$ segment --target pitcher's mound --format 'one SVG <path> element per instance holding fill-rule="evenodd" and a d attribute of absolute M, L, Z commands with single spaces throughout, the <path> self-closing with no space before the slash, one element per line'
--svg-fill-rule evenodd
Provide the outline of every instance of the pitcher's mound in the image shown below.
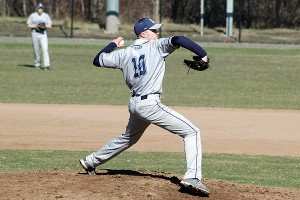
<path fill-rule="evenodd" d="M 122 199 L 129 200 L 162 199 L 192 199 L 236 200 L 243 199 L 247 199 L 251 200 L 256 199 L 260 200 L 273 199 L 284 199 L 295 200 L 300 198 L 300 190 L 284 188 L 266 187 L 261 187 L 234 183 L 217 180 L 204 179 L 203 182 L 212 190 L 212 194 L 208 197 L 182 190 L 179 185 L 180 178 L 176 175 L 154 172 L 140 172 L 128 170 L 98 170 L 96 175 L 88 175 L 83 172 L 75 172 L 54 170 L 52 171 L 43 171 L 23 173 L 16 173 L 0 174 L 0 183 L 2 190 L 0 199 L 70 199 L 74 200 L 91 199 Z"/>

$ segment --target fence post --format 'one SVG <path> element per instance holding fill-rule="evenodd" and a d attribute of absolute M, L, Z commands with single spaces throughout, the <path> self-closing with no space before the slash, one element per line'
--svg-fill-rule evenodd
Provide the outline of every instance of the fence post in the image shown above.
<path fill-rule="evenodd" d="M 233 0 L 227 0 L 226 13 L 226 35 L 228 36 L 232 36 L 233 22 Z"/>
<path fill-rule="evenodd" d="M 109 33 L 117 33 L 119 30 L 119 0 L 106 0 L 106 31 Z"/>
<path fill-rule="evenodd" d="M 74 0 L 72 0 L 71 11 L 71 32 L 70 37 L 73 38 L 73 25 L 74 11 Z"/>

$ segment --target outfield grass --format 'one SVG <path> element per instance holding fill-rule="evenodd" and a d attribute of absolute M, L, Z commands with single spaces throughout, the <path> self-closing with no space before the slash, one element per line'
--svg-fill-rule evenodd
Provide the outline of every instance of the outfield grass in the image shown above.
<path fill-rule="evenodd" d="M 300 49 L 270 48 L 263 49 L 227 47 L 206 47 L 211 59 L 211 69 L 204 72 L 191 71 L 187 76 L 187 68 L 182 65 L 182 60 L 191 56 L 190 52 L 181 48 L 167 58 L 167 68 L 164 83 L 162 99 L 165 104 L 172 106 L 194 106 L 217 107 L 256 108 L 285 109 L 300 109 Z M 111 104 L 126 105 L 130 96 L 129 91 L 123 80 L 122 73 L 118 70 L 96 68 L 92 66 L 92 61 L 95 55 L 104 46 L 98 45 L 66 44 L 50 44 L 50 53 L 53 71 L 36 70 L 29 66 L 33 64 L 33 55 L 30 43 L 6 43 L 0 45 L 1 56 L 0 73 L 0 102 L 16 103 L 75 104 Z"/>
<path fill-rule="evenodd" d="M 167 67 L 164 82 L 164 92 L 162 98 L 165 104 L 173 106 L 199 106 L 239 108 L 300 109 L 300 48 L 248 48 L 226 47 L 215 47 L 209 46 L 205 48 L 208 52 L 211 59 L 211 70 L 200 72 L 191 71 L 187 76 L 187 68 L 183 67 L 182 60 L 192 55 L 184 49 L 178 50 L 167 58 Z M 2 42 L 0 46 L 0 102 L 9 103 L 79 104 L 104 104 L 127 105 L 130 95 L 119 70 L 111 70 L 92 67 L 92 60 L 95 55 L 105 45 L 84 44 L 50 44 L 49 48 L 53 70 L 49 71 L 37 70 L 31 67 L 33 63 L 33 54 L 30 42 L 19 43 Z M 203 164 L 204 178 L 212 178 L 252 184 L 300 188 L 299 168 L 300 164 L 299 158 L 283 157 L 257 156 L 214 154 L 205 154 Z M 18 172 L 38 170 L 65 169 L 78 169 L 78 159 L 88 154 L 88 152 L 48 151 L 28 151 L 0 150 L 0 173 L 7 172 Z M 152 153 L 124 152 L 116 158 L 104 165 L 103 168 L 141 170 L 149 170 L 183 174 L 185 170 L 183 153 Z"/>
<path fill-rule="evenodd" d="M 265 156 L 234 155 L 224 154 L 204 154 L 203 159 L 203 177 L 208 178 L 226 180 L 241 183 L 260 185 L 300 188 L 300 158 Z M 0 150 L 0 172 L 22 172 L 42 170 L 51 170 L 55 169 L 64 170 L 81 170 L 78 160 L 91 152 L 54 151 L 36 151 L 4 150 Z M 177 174 L 185 174 L 185 161 L 183 153 L 165 153 L 153 152 L 149 153 L 137 152 L 124 152 L 98 169 L 133 170 L 139 171 L 146 170 L 163 172 Z"/>

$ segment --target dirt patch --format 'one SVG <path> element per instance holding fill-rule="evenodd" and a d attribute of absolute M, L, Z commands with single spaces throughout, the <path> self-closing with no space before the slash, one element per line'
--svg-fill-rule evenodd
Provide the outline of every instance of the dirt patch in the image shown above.
<path fill-rule="evenodd" d="M 123 199 L 130 200 L 135 199 L 139 200 L 152 199 L 203 199 L 226 200 L 238 199 L 253 200 L 253 199 L 276 200 L 287 199 L 294 200 L 298 199 L 300 195 L 300 191 L 291 189 L 270 187 L 260 187 L 249 185 L 244 185 L 217 180 L 212 180 L 204 179 L 203 182 L 209 186 L 214 191 L 209 197 L 198 194 L 191 193 L 180 189 L 179 184 L 180 179 L 176 176 L 169 174 L 164 174 L 152 172 L 121 171 L 115 170 L 99 170 L 96 176 L 87 175 L 73 172 L 68 172 L 58 171 L 12 174 L 0 174 L 0 181 L 1 187 L 6 189 L 2 191 L 0 199 L 70 199 L 74 200 L 91 199 Z"/>
<path fill-rule="evenodd" d="M 0 187 L 5 189 L 1 191 L 0 199 L 139 199 L 220 199 L 224 200 L 239 199 L 300 199 L 300 190 L 283 188 L 263 187 L 233 183 L 217 180 L 204 179 L 204 183 L 214 192 L 208 197 L 204 197 L 181 190 L 178 184 L 182 177 L 180 175 L 164 174 L 153 172 L 140 172 L 124 170 L 99 170 L 97 176 L 90 176 L 77 172 L 70 172 L 56 170 L 48 172 L 39 172 L 4 174 L 0 174 Z M 0 137 L 0 149 L 71 150 L 96 150 L 106 142 L 124 131 L 128 118 L 127 106 L 42 105 L 22 104 L 0 104 L 0 122 L 1 126 Z M 184 115 L 201 129 L 203 153 L 232 153 L 295 156 L 300 156 L 299 144 L 300 140 L 299 129 L 300 111 L 251 110 L 208 108 L 173 107 L 173 109 Z M 141 139 L 130 151 L 152 151 L 183 152 L 183 143 L 180 138 L 154 126 L 150 126 Z"/>
<path fill-rule="evenodd" d="M 84 105 L 65 105 L 21 104 L 0 104 L 0 122 L 1 126 L 0 137 L 0 149 L 64 150 L 96 150 L 108 141 L 124 132 L 128 121 L 129 114 L 126 106 Z M 300 150 L 299 146 L 300 138 L 300 111 L 278 110 L 257 110 L 183 107 L 171 107 L 185 116 L 197 126 L 201 130 L 203 153 L 224 153 L 247 154 L 256 155 L 260 154 L 267 155 L 300 156 Z M 129 151 L 160 152 L 183 152 L 183 142 L 181 138 L 166 131 L 158 127 L 151 125 L 146 131 L 138 143 L 129 149 Z"/>

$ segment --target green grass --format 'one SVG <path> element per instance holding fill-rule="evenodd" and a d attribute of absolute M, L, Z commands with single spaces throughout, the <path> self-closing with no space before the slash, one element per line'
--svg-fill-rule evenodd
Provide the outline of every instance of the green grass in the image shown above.
<path fill-rule="evenodd" d="M 106 104 L 125 104 L 129 95 L 126 87 L 123 82 L 121 73 L 119 71 L 94 68 L 92 66 L 92 60 L 99 47 L 95 46 L 75 45 L 53 45 L 50 52 L 53 69 L 52 71 L 35 70 L 31 67 L 25 67 L 33 64 L 33 57 L 30 44 L 25 44 L 16 46 L 9 44 L 1 46 L 6 51 L 0 57 L 5 62 L 1 62 L 0 71 L 0 82 L 1 86 L 0 91 L 0 102 L 39 103 L 78 104 L 103 104 L 106 100 Z M 16 52 L 16 60 L 12 55 Z M 110 98 L 114 96 L 117 98 Z"/>
<path fill-rule="evenodd" d="M 204 72 L 191 71 L 187 76 L 187 68 L 182 65 L 182 60 L 193 55 L 188 51 L 182 48 L 176 51 L 167 58 L 167 68 L 163 86 L 164 92 L 161 98 L 165 104 L 172 106 L 194 106 L 217 107 L 256 108 L 285 109 L 300 109 L 300 68 L 299 64 L 300 56 L 300 49 L 294 48 L 269 48 L 263 49 L 227 47 L 207 47 L 206 49 L 211 59 L 211 69 Z M 92 66 L 92 60 L 96 54 L 104 45 L 58 44 L 50 44 L 49 48 L 53 70 L 51 71 L 36 70 L 27 66 L 33 64 L 33 54 L 29 38 L 29 43 L 15 43 L 3 42 L 0 46 L 1 55 L 0 72 L 0 102 L 16 103 L 75 104 L 108 104 L 127 105 L 130 96 L 129 91 L 123 80 L 120 70 L 96 68 Z"/>
<path fill-rule="evenodd" d="M 300 188 L 300 158 L 265 156 L 231 155 L 226 154 L 204 154 L 203 159 L 203 174 L 204 178 L 219 179 L 242 183 L 258 185 L 273 186 Z M 4 150 L 0 150 L 0 173 L 22 172 L 44 170 L 51 170 L 55 169 L 64 170 L 81 170 L 78 160 L 91 152 L 53 151 L 38 151 Z M 177 174 L 184 174 L 185 170 L 185 161 L 183 153 L 161 153 L 153 152 L 149 153 L 135 152 L 125 152 L 98 168 L 100 169 L 125 170 L 132 170 L 141 171 L 146 170 Z"/>
<path fill-rule="evenodd" d="M 296 63 L 300 58 L 300 49 L 296 50 L 268 49 L 226 48 L 207 48 L 211 58 L 211 65 L 212 69 L 203 73 L 196 73 L 192 71 L 193 74 L 185 75 L 181 66 L 177 65 L 179 73 L 175 74 L 170 73 L 172 70 L 167 71 L 165 85 L 166 93 L 172 98 L 166 99 L 167 103 L 178 105 L 221 107 L 256 108 L 291 109 L 300 109 L 300 84 L 298 80 L 300 80 L 300 66 Z M 190 53 L 181 51 L 182 57 L 186 57 Z M 285 60 L 291 60 L 291 63 L 285 64 Z M 171 58 L 170 63 L 175 66 L 174 62 Z M 184 95 L 175 95 L 183 91 Z M 171 83 L 176 81 L 176 85 Z"/>

